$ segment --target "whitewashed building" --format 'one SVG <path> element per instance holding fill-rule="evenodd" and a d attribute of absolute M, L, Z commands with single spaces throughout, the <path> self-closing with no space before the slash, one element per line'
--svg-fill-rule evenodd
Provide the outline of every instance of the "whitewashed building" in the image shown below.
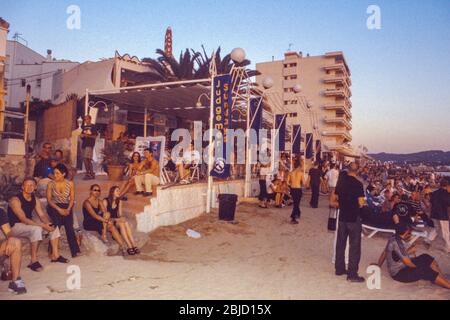
<path fill-rule="evenodd" d="M 58 60 L 52 57 L 52 51 L 47 49 L 47 56 L 43 56 L 20 42 L 8 39 L 7 44 L 6 53 L 5 74 L 7 91 L 6 104 L 6 108 L 10 109 L 19 109 L 21 105 L 25 100 L 26 94 L 26 88 L 28 84 L 31 86 L 31 98 L 45 101 L 53 100 L 53 78 L 55 74 L 66 72 L 80 64 L 67 60 Z"/>

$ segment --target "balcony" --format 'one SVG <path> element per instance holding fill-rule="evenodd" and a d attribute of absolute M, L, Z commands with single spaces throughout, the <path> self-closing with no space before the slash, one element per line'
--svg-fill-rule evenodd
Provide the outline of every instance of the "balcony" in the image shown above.
<path fill-rule="evenodd" d="M 288 68 L 283 68 L 283 75 L 284 77 L 288 76 L 297 75 L 297 67 L 286 67 Z"/>
<path fill-rule="evenodd" d="M 345 66 L 343 63 L 335 63 L 333 64 L 332 64 L 324 66 L 324 69 L 327 71 L 340 71 L 346 76 L 348 76 L 347 73 Z"/>
<path fill-rule="evenodd" d="M 337 137 L 345 138 L 343 139 L 350 142 L 351 140 L 352 142 L 352 136 L 349 132 L 342 130 L 337 130 L 333 131 L 326 131 L 322 132 L 323 137 L 324 136 Z"/>
<path fill-rule="evenodd" d="M 343 126 L 345 126 L 347 130 L 351 130 L 352 129 L 352 125 L 351 122 L 344 117 L 329 117 L 331 118 L 325 117 L 324 120 L 325 123 L 330 124 L 337 124 Z"/>
<path fill-rule="evenodd" d="M 344 89 L 327 89 L 324 91 L 324 95 L 328 97 L 339 97 L 344 98 L 346 97 L 346 93 Z"/>
<path fill-rule="evenodd" d="M 352 117 L 351 113 L 348 107 L 347 107 L 343 104 L 328 104 L 323 106 L 323 109 L 328 110 L 335 110 L 344 112 L 347 117 L 350 118 Z"/>
<path fill-rule="evenodd" d="M 330 84 L 336 83 L 340 84 L 345 85 L 346 81 L 344 76 L 340 75 L 337 75 L 333 76 L 325 77 L 323 80 L 324 83 Z"/>

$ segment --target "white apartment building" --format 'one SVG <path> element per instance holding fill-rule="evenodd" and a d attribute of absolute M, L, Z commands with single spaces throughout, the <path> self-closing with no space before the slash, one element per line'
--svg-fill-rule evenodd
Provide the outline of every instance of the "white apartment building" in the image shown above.
<path fill-rule="evenodd" d="M 274 82 L 273 87 L 267 91 L 267 97 L 278 113 L 287 113 L 287 125 L 300 124 L 302 128 L 302 133 L 313 133 L 314 147 L 316 139 L 322 142 L 322 153 L 327 153 L 332 157 L 356 155 L 350 145 L 352 138 L 351 132 L 352 126 L 351 99 L 352 93 L 351 88 L 350 70 L 342 52 L 331 52 L 318 56 L 305 56 L 301 53 L 293 52 L 286 52 L 283 60 L 257 63 L 255 68 L 262 74 L 257 77 L 257 82 L 261 84 L 265 77 L 271 77 Z M 305 150 L 304 142 L 301 150 Z"/>
<path fill-rule="evenodd" d="M 10 109 L 18 109 L 25 100 L 26 96 L 26 89 L 27 85 L 31 85 L 31 94 L 32 98 L 44 101 L 53 100 L 53 78 L 56 73 L 61 73 L 66 72 L 79 65 L 79 63 L 66 60 L 59 60 L 52 58 L 52 50 L 47 50 L 47 56 L 45 57 L 26 46 L 18 41 L 7 40 L 6 56 L 5 77 L 7 90 L 6 107 Z"/>

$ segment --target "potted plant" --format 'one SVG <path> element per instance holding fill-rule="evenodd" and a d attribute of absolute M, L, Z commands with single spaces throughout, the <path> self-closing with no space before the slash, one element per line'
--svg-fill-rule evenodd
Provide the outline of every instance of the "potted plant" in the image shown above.
<path fill-rule="evenodd" d="M 110 141 L 105 144 L 105 146 L 102 150 L 103 162 L 102 161 L 103 166 L 107 168 L 107 172 L 110 180 L 115 181 L 121 181 L 123 177 L 124 170 L 128 162 L 128 159 L 125 154 L 126 149 L 125 144 L 121 141 Z"/>

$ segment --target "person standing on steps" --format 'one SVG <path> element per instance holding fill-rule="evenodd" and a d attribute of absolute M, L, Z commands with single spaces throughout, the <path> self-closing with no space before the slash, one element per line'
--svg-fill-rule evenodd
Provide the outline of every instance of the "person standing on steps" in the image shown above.
<path fill-rule="evenodd" d="M 95 124 L 92 124 L 92 118 L 89 114 L 84 117 L 84 123 L 82 127 L 82 132 L 80 136 L 82 140 L 82 149 L 83 159 L 86 171 L 86 176 L 85 174 L 84 180 L 91 180 L 95 179 L 95 175 L 93 167 L 93 155 L 96 139 L 98 135 L 98 132 Z"/>

